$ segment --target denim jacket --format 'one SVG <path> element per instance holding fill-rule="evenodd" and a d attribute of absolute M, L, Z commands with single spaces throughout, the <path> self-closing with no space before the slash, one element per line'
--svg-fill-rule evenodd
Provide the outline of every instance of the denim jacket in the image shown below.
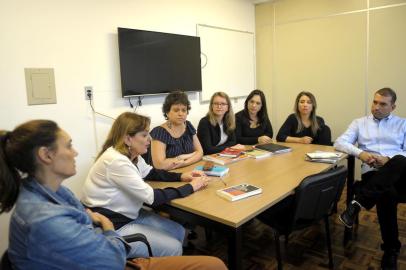
<path fill-rule="evenodd" d="M 56 193 L 32 179 L 25 179 L 20 189 L 20 193 L 10 221 L 9 246 L 8 252 L 11 262 L 16 269 L 96 269 L 124 269 L 127 251 L 127 245 L 115 231 L 102 231 L 94 228 L 91 220 L 84 208 L 68 188 L 61 186 Z"/>

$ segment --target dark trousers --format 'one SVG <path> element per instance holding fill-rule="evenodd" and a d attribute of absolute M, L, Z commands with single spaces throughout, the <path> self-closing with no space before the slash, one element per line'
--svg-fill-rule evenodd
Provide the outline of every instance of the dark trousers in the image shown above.
<path fill-rule="evenodd" d="M 359 202 L 365 209 L 370 209 L 376 205 L 377 209 L 378 220 L 380 225 L 381 235 L 383 242 L 382 249 L 387 250 L 392 249 L 399 251 L 401 244 L 398 238 L 397 207 L 399 202 L 406 202 L 406 157 L 398 155 L 389 160 L 384 166 L 377 171 L 368 172 L 362 175 L 362 179 L 358 191 L 356 190 L 355 200 Z"/>

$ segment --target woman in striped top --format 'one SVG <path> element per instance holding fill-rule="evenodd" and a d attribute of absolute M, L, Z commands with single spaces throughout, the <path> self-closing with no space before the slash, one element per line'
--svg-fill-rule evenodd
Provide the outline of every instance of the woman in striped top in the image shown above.
<path fill-rule="evenodd" d="M 199 161 L 203 155 L 203 151 L 195 130 L 192 124 L 186 120 L 188 113 L 191 108 L 187 95 L 184 92 L 176 91 L 169 94 L 165 99 L 162 110 L 165 118 L 167 121 L 161 125 L 153 129 L 150 134 L 152 138 L 151 151 L 152 161 L 155 168 L 160 169 L 169 170 L 186 166 Z"/>

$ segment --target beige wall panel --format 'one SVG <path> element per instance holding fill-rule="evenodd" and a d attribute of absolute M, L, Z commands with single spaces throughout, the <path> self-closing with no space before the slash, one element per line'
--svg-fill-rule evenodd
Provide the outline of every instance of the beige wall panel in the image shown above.
<path fill-rule="evenodd" d="M 391 5 L 403 3 L 406 3 L 406 0 L 370 0 L 370 8 L 383 6 L 387 5 Z"/>
<path fill-rule="evenodd" d="M 271 26 L 261 27 L 256 29 L 256 41 L 257 39 L 256 48 L 256 68 L 257 72 L 256 77 L 257 87 L 267 93 L 267 97 L 270 97 L 272 85 L 272 36 L 273 30 Z"/>
<path fill-rule="evenodd" d="M 400 116 L 406 117 L 406 78 L 405 74 L 406 66 L 406 6 L 375 10 L 370 12 L 370 43 L 369 78 L 369 90 L 368 102 L 371 102 L 373 94 L 377 89 L 388 86 L 394 89 L 397 93 L 398 97 L 396 113 Z"/>
<path fill-rule="evenodd" d="M 297 94 L 302 90 L 307 90 L 314 93 L 318 102 L 318 114 L 324 118 L 327 124 L 331 127 L 334 139 L 346 129 L 352 119 L 364 115 L 366 55 L 365 51 L 366 37 L 366 13 L 358 13 L 341 16 L 331 17 L 323 19 L 304 21 L 276 26 L 275 41 L 275 73 L 272 105 L 276 114 L 272 119 L 276 119 L 272 122 L 277 132 L 288 115 L 292 113 L 294 100 Z"/>
<path fill-rule="evenodd" d="M 273 6 L 269 4 L 263 4 L 265 5 L 256 6 L 256 71 L 257 69 L 256 78 L 256 82 L 257 88 L 263 90 L 266 96 L 268 107 L 268 114 L 272 117 L 273 113 L 271 104 L 272 100 L 272 72 L 273 32 Z"/>
<path fill-rule="evenodd" d="M 367 1 L 365 0 L 298 0 L 283 0 L 281 1 L 275 2 L 276 14 L 276 24 L 282 23 L 287 21 L 304 19 L 307 18 L 311 18 L 346 12 L 363 9 L 367 8 Z"/>
<path fill-rule="evenodd" d="M 262 3 L 264 4 L 259 4 L 255 6 L 255 13 L 256 27 L 273 24 L 274 18 L 273 13 L 274 15 L 274 4 L 272 3 Z"/>

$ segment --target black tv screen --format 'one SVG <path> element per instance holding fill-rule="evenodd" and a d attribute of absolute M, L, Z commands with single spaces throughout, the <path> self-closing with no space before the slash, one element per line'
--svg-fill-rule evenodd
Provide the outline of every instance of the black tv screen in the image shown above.
<path fill-rule="evenodd" d="M 200 38 L 195 36 L 190 36 L 123 28 L 118 28 L 119 55 L 122 90 L 122 97 L 137 95 L 147 95 L 163 93 L 167 93 L 174 90 L 193 91 L 201 91 L 202 87 L 200 51 Z"/>

